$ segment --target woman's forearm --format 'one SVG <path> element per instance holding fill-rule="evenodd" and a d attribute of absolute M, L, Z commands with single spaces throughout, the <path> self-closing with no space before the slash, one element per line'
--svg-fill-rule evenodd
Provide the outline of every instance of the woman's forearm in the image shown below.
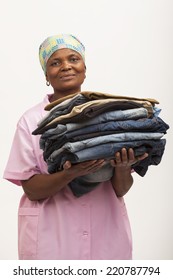
<path fill-rule="evenodd" d="M 114 174 L 111 180 L 112 184 L 113 187 L 117 196 L 120 197 L 124 196 L 129 190 L 131 187 L 133 183 L 133 178 L 131 174 L 131 167 L 127 166 L 129 167 L 115 167 Z"/>
<path fill-rule="evenodd" d="M 69 183 L 73 178 L 64 170 L 53 174 L 37 174 L 32 177 L 28 180 L 22 181 L 22 186 L 24 190 L 24 191 L 30 200 L 38 200 L 45 199 L 49 197 L 54 195 Z"/>
<path fill-rule="evenodd" d="M 30 200 L 38 200 L 45 199 L 56 194 L 58 192 L 63 188 L 68 185 L 71 181 L 77 177 L 78 177 L 91 173 L 95 172 L 100 169 L 103 165 L 104 164 L 104 160 L 94 160 L 92 161 L 88 161 L 76 164 L 77 165 L 71 165 L 71 163 L 67 161 L 64 165 L 64 169 L 63 170 L 56 173 L 50 174 L 37 174 L 28 179 L 29 180 L 22 181 L 22 186 L 27 196 Z"/>

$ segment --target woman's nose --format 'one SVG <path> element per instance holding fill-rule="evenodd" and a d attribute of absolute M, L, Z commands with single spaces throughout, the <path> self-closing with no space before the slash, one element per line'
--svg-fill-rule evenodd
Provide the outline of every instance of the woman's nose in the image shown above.
<path fill-rule="evenodd" d="M 68 61 L 64 61 L 62 64 L 61 69 L 62 71 L 66 71 L 71 69 L 71 65 Z"/>

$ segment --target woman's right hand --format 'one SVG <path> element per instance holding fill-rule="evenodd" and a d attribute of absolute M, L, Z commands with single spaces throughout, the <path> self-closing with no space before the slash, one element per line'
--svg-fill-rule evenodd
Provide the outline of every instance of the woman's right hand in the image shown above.
<path fill-rule="evenodd" d="M 105 164 L 105 160 L 103 159 L 99 159 L 101 160 L 93 160 L 87 161 L 80 163 L 74 164 L 73 166 L 70 161 L 66 161 L 63 166 L 64 171 L 68 172 L 68 174 L 70 174 L 75 177 L 77 177 L 89 174 L 90 173 L 96 172 L 98 170 Z"/>

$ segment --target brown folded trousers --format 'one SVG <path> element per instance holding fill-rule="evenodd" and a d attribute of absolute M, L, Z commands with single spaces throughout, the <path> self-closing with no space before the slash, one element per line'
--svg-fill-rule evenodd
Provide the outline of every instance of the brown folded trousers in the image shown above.
<path fill-rule="evenodd" d="M 127 96 L 118 95 L 105 93 L 98 92 L 86 91 L 82 91 L 84 92 L 80 92 L 66 96 L 63 97 L 48 104 L 45 108 L 45 110 L 49 111 L 50 110 L 57 105 L 62 102 L 69 98 L 71 98 L 76 95 L 80 93 L 81 94 L 88 98 L 88 100 L 106 99 L 123 99 L 134 101 L 147 101 L 151 103 L 153 107 L 155 104 L 159 104 L 159 103 L 156 99 L 150 98 L 139 98 Z"/>

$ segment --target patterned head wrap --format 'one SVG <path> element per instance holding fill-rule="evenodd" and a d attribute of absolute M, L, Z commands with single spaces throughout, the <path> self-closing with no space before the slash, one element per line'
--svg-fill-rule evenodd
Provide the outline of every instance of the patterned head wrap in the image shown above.
<path fill-rule="evenodd" d="M 58 35 L 57 35 L 49 37 L 43 41 L 39 48 L 39 57 L 41 66 L 44 72 L 46 73 L 46 65 L 48 60 L 52 54 L 56 51 L 60 49 L 67 48 L 71 49 L 79 53 L 82 57 L 85 62 L 85 48 L 83 44 L 74 36 L 70 34 L 60 34 Z"/>

